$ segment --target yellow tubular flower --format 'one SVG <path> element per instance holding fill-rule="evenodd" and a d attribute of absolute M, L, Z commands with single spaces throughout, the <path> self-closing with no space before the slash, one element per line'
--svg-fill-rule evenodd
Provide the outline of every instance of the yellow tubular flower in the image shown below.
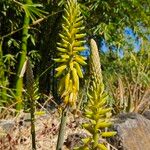
<path fill-rule="evenodd" d="M 54 59 L 55 62 L 57 62 L 58 66 L 55 70 L 57 71 L 56 76 L 56 77 L 60 77 L 59 88 L 59 93 L 62 97 L 64 100 L 65 105 L 70 103 L 70 105 L 74 105 L 76 102 L 77 97 L 79 89 L 79 78 L 83 78 L 82 65 L 86 65 L 86 61 L 85 63 L 86 58 L 82 56 L 80 56 L 80 52 L 85 50 L 85 49 L 84 45 L 86 41 L 84 39 L 86 35 L 83 31 L 85 27 L 83 25 L 83 18 L 81 15 L 80 9 L 78 4 L 76 0 L 67 0 L 64 11 L 62 27 L 62 31 L 59 35 L 61 39 L 61 40 L 58 44 L 57 42 L 58 48 L 57 46 L 58 54 L 58 58 Z"/>

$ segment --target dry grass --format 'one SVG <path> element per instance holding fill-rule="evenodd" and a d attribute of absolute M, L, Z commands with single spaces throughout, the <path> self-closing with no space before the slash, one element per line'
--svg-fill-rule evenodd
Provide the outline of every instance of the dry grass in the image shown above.
<path fill-rule="evenodd" d="M 1 130 L 0 137 L 0 150 L 31 150 L 31 142 L 30 127 L 30 123 L 28 119 L 30 118 L 29 114 L 21 112 L 18 116 L 12 117 L 10 115 L 6 117 L 8 119 L 1 119 L 0 122 L 0 132 Z M 36 123 L 35 121 L 36 129 L 36 138 L 37 150 L 55 150 L 58 132 L 59 125 L 60 121 L 60 117 L 58 113 L 56 112 L 51 113 L 38 116 L 36 116 Z M 74 119 L 73 115 L 70 114 L 67 123 L 65 138 L 66 139 L 68 135 L 75 134 L 75 133 L 79 134 L 84 132 L 82 130 L 80 127 L 81 119 L 80 117 L 80 122 L 78 118 Z M 68 148 L 64 146 L 64 150 Z M 9 127 L 9 123 L 10 121 L 10 125 Z"/>

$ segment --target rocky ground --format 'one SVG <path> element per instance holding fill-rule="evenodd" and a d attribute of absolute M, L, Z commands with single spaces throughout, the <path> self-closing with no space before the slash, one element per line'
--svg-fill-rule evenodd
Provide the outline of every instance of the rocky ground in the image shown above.
<path fill-rule="evenodd" d="M 122 114 L 116 117 L 115 120 L 114 129 L 119 133 L 113 139 L 109 139 L 109 143 L 115 147 L 109 145 L 109 149 L 118 150 L 150 150 L 150 119 L 150 110 L 141 115 L 132 113 L 128 114 Z M 10 115 L 0 120 L 0 150 L 31 150 L 31 145 L 30 124 L 29 120 L 30 114 L 22 112 L 15 117 L 10 118 Z M 60 115 L 56 111 L 43 114 L 36 115 L 36 123 L 35 121 L 36 129 L 36 136 L 37 150 L 55 150 L 60 120 Z M 81 128 L 81 124 L 84 120 L 80 117 L 75 117 L 70 113 L 67 120 L 67 124 L 65 136 L 65 141 L 64 145 L 63 150 L 67 150 L 67 149 L 71 150 L 76 145 L 81 145 L 81 137 L 86 137 L 88 133 Z"/>
<path fill-rule="evenodd" d="M 0 122 L 0 150 L 30 150 L 31 148 L 30 124 L 29 120 L 30 114 L 21 112 L 18 116 L 17 116 L 13 118 L 8 117 L 7 119 L 1 119 Z M 60 117 L 60 115 L 56 112 L 52 112 L 50 113 L 36 115 L 36 123 L 35 121 L 36 129 L 36 137 L 37 149 L 40 150 L 55 150 L 56 146 L 57 137 L 59 129 Z M 79 119 L 78 117 L 74 118 L 74 116 L 70 114 L 68 119 L 67 120 L 67 124 L 65 136 L 66 141 L 65 142 L 63 150 L 73 147 L 75 143 L 80 143 L 81 139 L 81 135 L 83 137 L 87 134 L 82 130 L 80 124 L 82 123 L 82 119 L 81 118 Z M 70 142 L 69 139 L 72 141 L 72 137 L 74 142 Z"/>

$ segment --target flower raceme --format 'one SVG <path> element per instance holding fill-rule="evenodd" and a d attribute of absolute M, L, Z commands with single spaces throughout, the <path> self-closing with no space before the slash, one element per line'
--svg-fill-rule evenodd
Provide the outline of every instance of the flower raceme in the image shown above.
<path fill-rule="evenodd" d="M 58 63 L 58 67 L 54 70 L 57 70 L 56 77 L 60 77 L 59 87 L 58 90 L 60 94 L 63 99 L 65 105 L 68 104 L 72 106 L 76 104 L 75 103 L 77 99 L 79 88 L 79 78 L 83 78 L 83 75 L 82 66 L 87 64 L 85 63 L 86 58 L 80 55 L 80 51 L 81 52 L 85 50 L 84 44 L 85 46 L 86 41 L 84 39 L 86 35 L 87 34 L 83 33 L 85 27 L 83 25 L 83 18 L 81 15 L 80 9 L 78 4 L 76 0 L 68 0 L 65 6 L 63 18 L 62 31 L 59 35 L 61 39 L 61 40 L 58 44 L 57 42 L 58 47 L 57 48 L 58 54 L 58 58 L 54 59 L 54 61 Z"/>

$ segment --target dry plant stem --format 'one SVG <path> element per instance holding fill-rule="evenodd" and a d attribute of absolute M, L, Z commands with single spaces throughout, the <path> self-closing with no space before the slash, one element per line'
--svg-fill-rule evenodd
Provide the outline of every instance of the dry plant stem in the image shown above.
<path fill-rule="evenodd" d="M 59 132 L 58 138 L 57 141 L 57 145 L 56 150 L 62 150 L 62 148 L 64 141 L 64 136 L 66 124 L 67 115 L 68 109 L 69 108 L 65 107 L 62 112 L 61 121 Z"/>

